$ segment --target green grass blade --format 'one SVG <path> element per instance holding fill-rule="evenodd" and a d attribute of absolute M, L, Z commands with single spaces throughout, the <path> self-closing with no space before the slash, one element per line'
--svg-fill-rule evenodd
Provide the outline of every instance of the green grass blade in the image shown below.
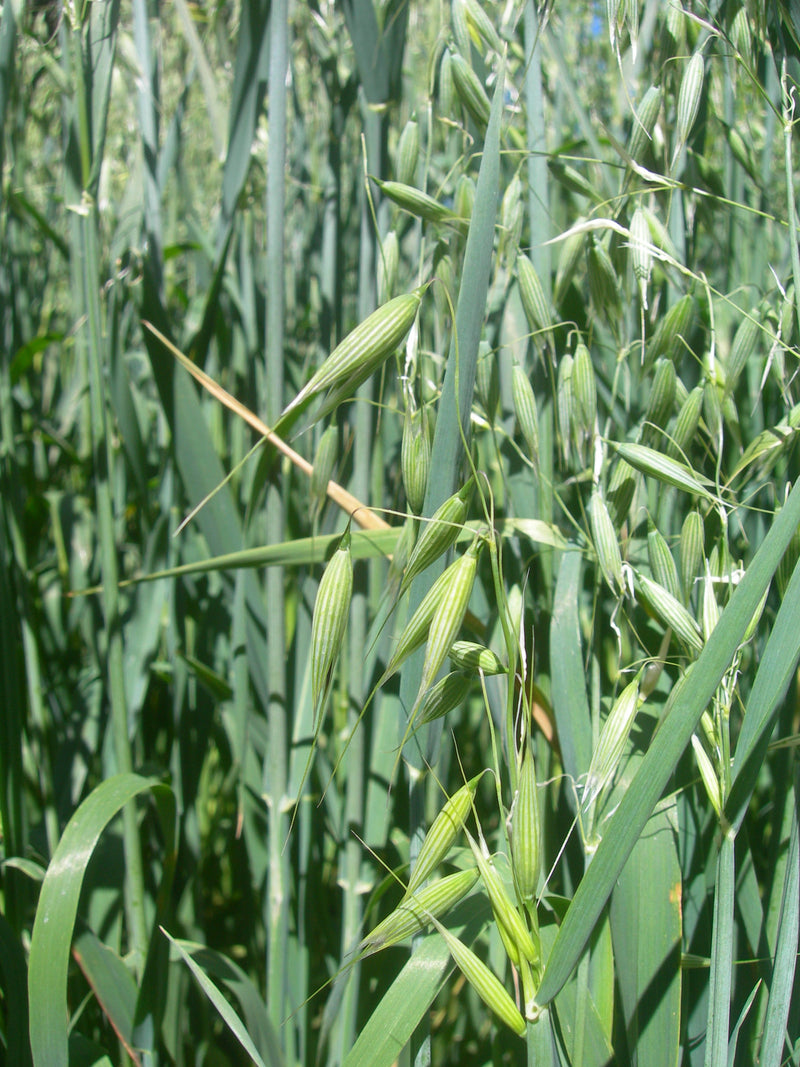
<path fill-rule="evenodd" d="M 776 710 L 793 677 L 800 659 L 800 643 L 797 636 L 797 620 L 800 616 L 800 563 L 798 563 L 787 586 L 748 699 L 746 712 L 734 755 L 731 790 L 726 809 L 726 815 L 731 824 L 738 829 L 743 819 L 764 760 L 773 727 Z"/>
<path fill-rule="evenodd" d="M 562 555 L 556 583 L 550 633 L 550 650 L 551 698 L 565 770 L 577 782 L 589 769 L 592 752 L 592 726 L 585 680 L 579 612 L 582 565 L 582 554 L 577 551 L 568 551 Z"/>
<path fill-rule="evenodd" d="M 174 797 L 170 789 L 154 780 L 131 774 L 120 774 L 104 781 L 83 802 L 68 823 L 48 868 L 41 890 L 32 933 L 28 972 L 28 992 L 30 1008 L 30 1036 L 34 1067 L 68 1067 L 68 1020 L 66 1006 L 67 978 L 70 948 L 84 875 L 101 833 L 122 808 L 143 792 L 152 791 L 159 807 L 167 855 L 174 849 L 175 817 Z"/>
<path fill-rule="evenodd" d="M 705 1061 L 706 1067 L 727 1067 L 730 1020 L 730 1002 L 733 960 L 735 861 L 734 853 L 735 837 L 730 832 L 723 837 L 718 858 L 715 890 L 710 978 L 710 989 Z"/>
<path fill-rule="evenodd" d="M 449 948 L 439 933 L 424 938 L 369 1018 L 344 1063 L 344 1067 L 391 1067 L 395 1063 L 428 1010 L 443 981 L 453 967 Z M 453 914 L 459 920 L 450 927 L 462 942 L 470 944 L 474 941 L 491 912 L 485 896 L 474 896 L 462 904 Z"/>
<path fill-rule="evenodd" d="M 112 1028 L 129 1055 L 134 1056 L 133 1034 L 137 995 L 137 986 L 131 972 L 119 956 L 102 942 L 91 930 L 85 929 L 74 938 L 73 953 L 86 979 Z"/>
<path fill-rule="evenodd" d="M 548 1003 L 562 986 L 575 966 L 625 862 L 664 789 L 700 718 L 722 678 L 743 638 L 764 593 L 800 519 L 800 484 L 796 484 L 731 598 L 694 667 L 675 687 L 666 716 L 635 777 L 606 830 L 603 839 L 566 915 L 547 965 L 539 992 L 540 1003 Z"/>
<path fill-rule="evenodd" d="M 800 791 L 800 776 L 796 771 L 794 781 L 794 806 L 777 936 L 777 946 L 771 980 L 764 1033 L 758 1062 L 766 1067 L 779 1067 L 784 1061 L 783 1057 L 787 1020 L 792 999 L 795 992 L 795 976 L 798 946 L 798 931 L 800 927 L 800 833 L 797 814 Z"/>

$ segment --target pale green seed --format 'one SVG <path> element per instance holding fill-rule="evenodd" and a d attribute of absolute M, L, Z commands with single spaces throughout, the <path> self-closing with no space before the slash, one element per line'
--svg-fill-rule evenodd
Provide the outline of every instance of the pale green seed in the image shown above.
<path fill-rule="evenodd" d="M 432 685 L 450 650 L 461 628 L 472 591 L 476 574 L 478 556 L 484 540 L 476 537 L 469 549 L 450 569 L 451 575 L 430 624 L 425 659 L 423 665 L 419 690 L 416 703 L 420 702 L 426 690 Z"/>
<path fill-rule="evenodd" d="M 320 581 L 312 617 L 311 648 L 312 699 L 314 707 L 315 734 L 318 730 L 324 703 L 330 688 L 334 665 L 339 654 L 347 622 L 353 586 L 353 573 L 350 549 L 350 534 L 348 529 L 343 535 Z"/>
<path fill-rule="evenodd" d="M 552 329 L 553 321 L 550 307 L 544 293 L 541 281 L 531 260 L 525 254 L 518 254 L 516 261 L 516 273 L 523 309 L 530 328 L 534 332 Z"/>
<path fill-rule="evenodd" d="M 288 415 L 320 393 L 327 390 L 329 394 L 317 417 L 327 414 L 369 377 L 395 350 L 409 332 L 417 315 L 424 287 L 420 287 L 413 292 L 397 297 L 380 307 L 351 332 L 335 349 L 282 414 L 278 426 L 284 423 Z"/>
<path fill-rule="evenodd" d="M 376 926 L 367 937 L 363 939 L 357 950 L 359 955 L 368 955 L 396 944 L 424 929 L 431 923 L 431 916 L 437 918 L 446 913 L 468 893 L 477 880 L 478 872 L 474 869 L 460 871 L 440 879 L 420 890 L 413 895 L 404 897 L 392 913 Z"/>
<path fill-rule="evenodd" d="M 690 448 L 695 439 L 700 420 L 703 403 L 703 386 L 697 385 L 688 395 L 680 408 L 672 435 L 672 439 L 668 446 L 668 455 L 675 459 L 685 454 Z"/>
<path fill-rule="evenodd" d="M 483 1001 L 508 1027 L 520 1037 L 524 1037 L 526 1032 L 526 1023 L 511 997 L 497 978 L 481 960 L 468 947 L 437 921 L 433 923 L 446 942 L 450 952 L 458 967 Z"/>
<path fill-rule="evenodd" d="M 400 596 L 409 587 L 412 580 L 432 563 L 443 555 L 457 540 L 466 518 L 475 483 L 472 476 L 459 491 L 445 501 L 434 513 L 430 520 L 426 522 L 407 564 L 400 590 Z"/>
<path fill-rule="evenodd" d="M 548 168 L 555 179 L 567 189 L 589 199 L 595 203 L 599 203 L 602 198 L 596 186 L 589 181 L 583 174 L 574 167 L 559 160 L 549 160 Z"/>
<path fill-rule="evenodd" d="M 467 22 L 474 32 L 473 41 L 477 37 L 483 40 L 486 46 L 498 55 L 503 53 L 503 44 L 492 20 L 477 0 L 465 0 L 465 11 Z"/>
<path fill-rule="evenodd" d="M 693 297 L 687 294 L 675 303 L 660 319 L 647 350 L 648 363 L 652 364 L 658 358 L 662 356 L 675 360 L 681 355 L 693 327 L 695 305 Z"/>
<path fill-rule="evenodd" d="M 639 476 L 636 470 L 620 456 L 613 467 L 607 490 L 607 498 L 609 511 L 615 528 L 620 528 L 627 519 L 636 491 L 637 483 Z"/>
<path fill-rule="evenodd" d="M 575 404 L 572 384 L 573 364 L 573 357 L 569 354 L 565 354 L 559 362 L 557 378 L 557 409 L 562 449 L 566 461 L 569 457 L 570 447 L 570 438 L 573 422 L 573 415 Z"/>
<path fill-rule="evenodd" d="M 430 589 L 404 628 L 398 640 L 393 653 L 381 679 L 378 687 L 382 686 L 411 654 L 425 642 L 431 622 L 444 594 L 446 587 L 452 576 L 451 571 L 459 560 L 442 573 Z"/>
<path fill-rule="evenodd" d="M 428 194 L 413 186 L 393 181 L 381 181 L 377 179 L 373 179 L 379 187 L 382 193 L 395 204 L 407 212 L 432 223 L 450 222 L 455 224 L 461 222 L 456 213 Z"/>
<path fill-rule="evenodd" d="M 398 183 L 408 186 L 413 186 L 416 178 L 419 153 L 419 129 L 416 121 L 410 118 L 405 125 L 398 141 L 395 171 Z"/>
<path fill-rule="evenodd" d="M 576 432 L 580 429 L 588 438 L 594 434 L 597 409 L 597 389 L 593 365 L 588 347 L 581 341 L 576 348 L 572 373 L 572 387 L 575 400 L 576 413 Z"/>
<path fill-rule="evenodd" d="M 482 671 L 486 675 L 497 675 L 506 673 L 507 669 L 494 651 L 478 643 L 463 640 L 454 642 L 449 653 L 450 660 L 454 668 L 458 670 Z"/>
<path fill-rule="evenodd" d="M 462 174 L 457 182 L 454 194 L 454 207 L 456 215 L 461 219 L 466 220 L 471 218 L 474 206 L 476 189 L 474 180 L 468 175 Z"/>
<path fill-rule="evenodd" d="M 448 854 L 453 843 L 460 832 L 470 811 L 477 787 L 483 774 L 478 774 L 463 785 L 448 799 L 432 823 L 421 846 L 406 889 L 405 898 L 409 897 L 419 889 Z"/>
<path fill-rule="evenodd" d="M 701 52 L 695 52 L 685 70 L 680 87 L 677 111 L 676 126 L 676 141 L 672 164 L 673 169 L 681 151 L 687 142 L 697 116 L 703 89 L 704 73 L 704 60 Z"/>
<path fill-rule="evenodd" d="M 689 604 L 690 599 L 695 580 L 703 570 L 705 536 L 703 519 L 698 511 L 693 510 L 687 514 L 682 527 L 680 545 L 680 560 L 683 601 L 685 605 Z"/>
<path fill-rule="evenodd" d="M 454 38 L 458 49 L 463 57 L 470 54 L 472 40 L 469 27 L 465 0 L 451 0 L 451 18 Z"/>
<path fill-rule="evenodd" d="M 538 417 L 535 396 L 528 376 L 519 364 L 514 363 L 512 370 L 512 394 L 517 425 L 528 447 L 528 456 L 537 471 L 539 459 L 539 440 Z"/>
<path fill-rule="evenodd" d="M 655 367 L 642 436 L 642 443 L 650 445 L 662 443 L 665 439 L 662 431 L 665 427 L 673 410 L 676 392 L 676 376 L 674 366 L 671 360 L 659 359 Z"/>
<path fill-rule="evenodd" d="M 602 728 L 598 742 L 592 756 L 584 790 L 582 805 L 585 811 L 595 801 L 610 783 L 614 776 L 621 760 L 639 705 L 639 692 L 640 674 L 631 681 L 616 699 Z"/>
<path fill-rule="evenodd" d="M 466 834 L 474 856 L 496 920 L 505 930 L 509 936 L 512 949 L 510 954 L 513 964 L 518 965 L 518 956 L 524 956 L 531 964 L 537 964 L 540 958 L 540 953 L 518 911 L 511 899 L 493 863 L 483 855 L 482 851 L 471 836 Z"/>
<path fill-rule="evenodd" d="M 619 285 L 615 270 L 606 246 L 593 236 L 589 243 L 587 255 L 587 267 L 590 295 L 596 311 L 610 321 L 613 313 L 619 308 Z"/>
<path fill-rule="evenodd" d="M 390 230 L 382 241 L 381 248 L 381 254 L 378 261 L 378 287 L 380 302 L 384 303 L 390 299 L 396 285 L 399 260 L 399 244 L 396 230 Z"/>
<path fill-rule="evenodd" d="M 655 86 L 650 86 L 639 104 L 632 126 L 627 148 L 628 155 L 637 163 L 644 163 L 661 106 L 662 96 L 662 88 Z"/>
<path fill-rule="evenodd" d="M 445 49 L 442 56 L 439 74 L 439 100 L 442 115 L 449 118 L 455 114 L 456 102 L 452 66 L 452 54 L 449 49 Z"/>
<path fill-rule="evenodd" d="M 422 726 L 444 716 L 464 702 L 473 684 L 474 674 L 463 671 L 455 671 L 446 675 L 438 682 L 428 690 L 419 706 L 415 720 L 416 726 Z"/>
<path fill-rule="evenodd" d="M 650 232 L 646 216 L 641 208 L 637 208 L 630 222 L 630 258 L 632 270 L 638 286 L 641 304 L 645 311 L 648 307 L 648 288 L 652 266 L 652 253 L 650 247 Z"/>
<path fill-rule="evenodd" d="M 699 772 L 708 796 L 719 818 L 722 813 L 721 790 L 719 780 L 710 758 L 700 740 L 696 734 L 692 734 L 692 745 Z"/>
<path fill-rule="evenodd" d="M 590 506 L 590 518 L 593 542 L 603 576 L 614 594 L 619 597 L 624 589 L 624 583 L 621 554 L 618 539 L 604 500 L 599 489 L 595 487 L 593 491 Z"/>
<path fill-rule="evenodd" d="M 462 55 L 454 54 L 452 58 L 452 73 L 454 87 L 457 95 L 472 119 L 480 129 L 484 129 L 488 123 L 490 111 L 490 101 L 480 80 Z"/>
<path fill-rule="evenodd" d="M 310 496 L 313 513 L 319 511 L 326 502 L 328 484 L 331 479 L 338 452 L 338 430 L 336 426 L 329 426 L 320 437 L 315 454 L 310 484 Z"/>
<path fill-rule="evenodd" d="M 647 544 L 648 550 L 648 558 L 652 575 L 655 581 L 666 589 L 676 600 L 680 600 L 681 594 L 677 570 L 673 556 L 665 539 L 661 533 L 653 524 L 649 523 Z"/>
<path fill-rule="evenodd" d="M 447 294 L 455 307 L 455 297 L 457 290 L 455 274 L 452 260 L 449 255 L 444 255 L 438 262 L 435 272 L 436 283 L 433 287 L 434 302 L 439 320 L 443 324 L 448 322 L 451 312 L 451 306 L 447 298 Z"/>
<path fill-rule="evenodd" d="M 497 410 L 500 389 L 498 368 L 496 355 L 487 341 L 480 341 L 476 371 L 476 391 L 489 423 L 493 424 Z"/>
<path fill-rule="evenodd" d="M 707 566 L 706 574 L 703 581 L 703 591 L 701 611 L 700 615 L 703 637 L 707 642 L 717 624 L 720 614 L 719 606 L 717 602 L 713 579 Z"/>
<path fill-rule="evenodd" d="M 639 598 L 665 626 L 671 628 L 689 650 L 697 654 L 701 653 L 703 646 L 703 640 L 701 632 L 695 620 L 685 607 L 662 586 L 636 571 L 636 591 Z"/>
<path fill-rule="evenodd" d="M 525 210 L 525 204 L 522 183 L 517 172 L 509 183 L 503 196 L 500 217 L 500 231 L 499 250 L 500 254 L 505 256 L 509 264 L 509 269 L 513 269 L 521 235 Z"/>
<path fill-rule="evenodd" d="M 541 860 L 541 828 L 535 767 L 530 744 L 526 742 L 524 756 L 520 767 L 518 788 L 511 815 L 511 848 L 515 881 L 521 898 L 528 904 L 534 900 L 538 886 Z"/>
<path fill-rule="evenodd" d="M 580 223 L 585 222 L 585 218 L 580 217 L 573 228 L 574 232 L 565 240 L 561 244 L 561 248 L 553 293 L 553 301 L 556 306 L 560 304 L 576 275 L 579 261 L 584 245 L 584 234 L 581 230 Z"/>
<path fill-rule="evenodd" d="M 753 354 L 760 331 L 760 327 L 757 318 L 758 312 L 753 308 L 749 317 L 745 317 L 740 324 L 733 339 L 729 355 L 725 363 L 725 389 L 728 394 L 732 393 L 740 375 Z"/>
<path fill-rule="evenodd" d="M 632 466 L 644 474 L 651 476 L 664 483 L 713 502 L 715 498 L 705 486 L 713 484 L 684 463 L 674 460 L 655 450 L 639 444 L 610 442 L 611 446 Z"/>
<path fill-rule="evenodd" d="M 652 244 L 665 252 L 673 259 L 679 261 L 680 255 L 666 227 L 659 217 L 647 205 L 642 205 L 638 209 L 644 217 L 647 223 Z"/>
<path fill-rule="evenodd" d="M 401 472 L 407 500 L 412 511 L 417 515 L 422 511 L 427 490 L 430 471 L 431 447 L 427 427 L 427 421 L 424 409 L 415 411 L 409 403 L 406 411 L 401 446 Z"/>

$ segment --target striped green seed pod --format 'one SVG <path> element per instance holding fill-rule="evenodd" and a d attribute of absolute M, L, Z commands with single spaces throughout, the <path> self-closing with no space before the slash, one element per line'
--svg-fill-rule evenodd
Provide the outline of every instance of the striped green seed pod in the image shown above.
<path fill-rule="evenodd" d="M 486 675 L 497 675 L 506 673 L 507 669 L 494 651 L 480 644 L 464 640 L 454 642 L 450 650 L 449 657 L 454 669 L 465 671 L 481 671 Z"/>
<path fill-rule="evenodd" d="M 532 332 L 550 330 L 553 326 L 553 317 L 538 274 L 530 259 L 525 254 L 518 254 L 516 261 L 516 273 L 523 309 L 530 328 Z"/>
<path fill-rule="evenodd" d="M 511 848 L 514 877 L 521 898 L 527 905 L 534 901 L 538 886 L 541 860 L 541 828 L 535 767 L 530 745 L 527 742 L 519 774 L 519 784 L 511 815 Z"/>
<path fill-rule="evenodd" d="M 528 456 L 537 471 L 539 459 L 539 435 L 537 410 L 534 392 L 528 376 L 518 363 L 514 363 L 512 371 L 512 394 L 517 425 L 523 437 L 528 448 Z"/>
<path fill-rule="evenodd" d="M 615 311 L 619 306 L 619 287 L 617 275 L 605 244 L 593 237 L 589 244 L 587 254 L 587 269 L 591 299 L 597 312 L 609 318 L 609 313 Z"/>
<path fill-rule="evenodd" d="M 667 454 L 674 459 L 684 455 L 690 448 L 695 439 L 700 421 L 703 404 L 703 386 L 697 385 L 688 395 L 680 408 L 672 435 L 672 439 L 668 445 Z"/>
<path fill-rule="evenodd" d="M 744 317 L 735 334 L 728 357 L 725 363 L 725 389 L 728 394 L 732 393 L 740 375 L 753 354 L 760 330 L 757 318 L 759 312 L 754 308 L 748 316 Z"/>
<path fill-rule="evenodd" d="M 697 766 L 707 794 L 718 817 L 722 815 L 722 804 L 720 783 L 712 762 L 702 743 L 696 734 L 692 734 L 691 740 Z"/>
<path fill-rule="evenodd" d="M 703 647 L 703 639 L 700 629 L 695 620 L 685 607 L 662 586 L 643 575 L 635 572 L 637 598 L 667 627 L 671 628 L 688 649 L 692 652 L 699 655 Z"/>
<path fill-rule="evenodd" d="M 627 519 L 636 492 L 638 473 L 633 467 L 622 458 L 618 458 L 613 468 L 606 492 L 609 511 L 615 529 L 621 527 Z"/>
<path fill-rule="evenodd" d="M 373 179 L 384 195 L 399 207 L 407 212 L 432 223 L 452 222 L 458 217 L 454 212 L 428 194 L 412 186 L 393 181 L 381 181 L 377 179 Z"/>
<path fill-rule="evenodd" d="M 398 140 L 395 171 L 398 182 L 403 185 L 413 186 L 416 178 L 419 153 L 419 130 L 418 123 L 411 118 L 406 123 Z"/>
<path fill-rule="evenodd" d="M 401 472 L 407 500 L 412 511 L 416 514 L 420 514 L 423 508 L 430 472 L 431 448 L 427 427 L 427 421 L 424 410 L 414 410 L 410 404 L 406 409 L 401 446 Z"/>
<path fill-rule="evenodd" d="M 647 158 L 648 150 L 661 106 L 662 98 L 662 91 L 660 87 L 650 86 L 644 95 L 636 111 L 627 147 L 627 152 L 631 159 L 638 163 L 644 163 Z"/>
<path fill-rule="evenodd" d="M 475 484 L 473 475 L 458 492 L 443 502 L 423 528 L 408 562 L 400 590 L 400 596 L 410 585 L 412 580 L 432 563 L 443 555 L 456 541 L 464 524 Z"/>
<path fill-rule="evenodd" d="M 595 376 L 592 361 L 588 348 L 583 342 L 579 342 L 575 351 L 572 375 L 572 385 L 575 402 L 575 415 L 576 431 L 581 430 L 586 436 L 590 437 L 594 434 L 597 409 L 597 392 Z"/>
<path fill-rule="evenodd" d="M 716 596 L 713 580 L 708 567 L 703 582 L 703 591 L 700 616 L 703 638 L 707 641 L 719 621 L 720 611 Z"/>
<path fill-rule="evenodd" d="M 680 255 L 676 248 L 667 228 L 655 212 L 645 205 L 641 205 L 636 209 L 641 212 L 647 222 L 651 243 L 676 260 L 680 260 Z"/>
<path fill-rule="evenodd" d="M 472 686 L 474 678 L 473 672 L 459 671 L 450 672 L 427 691 L 419 707 L 415 720 L 416 726 L 422 726 L 442 717 L 463 704 Z"/>
<path fill-rule="evenodd" d="M 492 861 L 484 856 L 480 848 L 471 836 L 466 834 L 497 923 L 509 936 L 510 941 L 504 940 L 504 945 L 511 948 L 510 956 L 513 963 L 518 966 L 519 957 L 523 955 L 530 964 L 537 964 L 540 957 L 539 949 L 534 942 L 528 929 L 511 899 Z"/>
<path fill-rule="evenodd" d="M 505 255 L 509 263 L 513 264 L 521 236 L 524 215 L 525 201 L 522 184 L 518 173 L 515 173 L 512 179 L 509 183 L 503 196 L 500 215 L 500 237 L 499 246 L 501 254 Z"/>
<path fill-rule="evenodd" d="M 665 439 L 660 431 L 664 429 L 672 413 L 675 399 L 676 385 L 676 376 L 673 362 L 667 359 L 659 359 L 655 366 L 643 433 L 643 443 L 651 444 L 662 443 Z"/>
<path fill-rule="evenodd" d="M 647 544 L 650 569 L 655 581 L 666 589 L 677 600 L 681 600 L 681 590 L 678 578 L 678 574 L 674 559 L 667 543 L 660 531 L 649 521 Z"/>
<path fill-rule="evenodd" d="M 455 53 L 452 57 L 452 68 L 453 82 L 456 94 L 472 119 L 481 130 L 487 128 L 490 111 L 490 101 L 480 80 L 463 56 Z"/>
<path fill-rule="evenodd" d="M 458 560 L 443 572 L 430 589 L 404 628 L 398 640 L 393 653 L 378 686 L 383 686 L 409 656 L 424 644 L 433 618 L 446 591 L 447 585 L 452 577 L 452 567 L 461 561 Z"/>
<path fill-rule="evenodd" d="M 381 254 L 378 260 L 378 289 L 380 302 L 384 303 L 390 299 L 396 285 L 399 260 L 399 245 L 397 233 L 394 229 L 388 232 L 381 245 Z"/>
<path fill-rule="evenodd" d="M 676 141 L 672 164 L 673 169 L 682 149 L 686 145 L 697 116 L 703 89 L 704 73 L 704 59 L 701 52 L 695 52 L 688 64 L 682 78 L 678 101 L 676 124 Z"/>
<path fill-rule="evenodd" d="M 451 18 L 454 38 L 458 49 L 462 56 L 469 56 L 471 49 L 471 36 L 467 17 L 466 4 L 465 0 L 451 0 Z"/>
<path fill-rule="evenodd" d="M 432 823 L 421 846 L 407 886 L 405 897 L 409 897 L 417 891 L 449 853 L 451 846 L 462 829 L 470 811 L 478 783 L 482 775 L 478 774 L 463 785 L 448 799 Z"/>
<path fill-rule="evenodd" d="M 555 179 L 568 190 L 586 198 L 595 203 L 600 203 L 601 197 L 596 186 L 578 170 L 574 167 L 557 160 L 549 160 L 548 169 Z"/>
<path fill-rule="evenodd" d="M 456 99 L 452 66 L 452 53 L 446 48 L 443 53 L 439 73 L 439 88 L 438 92 L 441 115 L 448 119 L 452 119 L 456 111 Z"/>
<path fill-rule="evenodd" d="M 374 311 L 341 342 L 283 412 L 278 427 L 287 421 L 287 416 L 322 392 L 328 390 L 329 394 L 317 418 L 326 414 L 353 392 L 392 354 L 410 331 L 418 311 L 424 286 L 396 298 Z"/>
<path fill-rule="evenodd" d="M 326 428 L 318 443 L 314 459 L 310 485 L 310 492 L 312 511 L 317 512 L 323 507 L 327 498 L 327 490 L 328 484 L 331 479 L 338 452 L 338 428 L 333 425 Z"/>
<path fill-rule="evenodd" d="M 431 916 L 438 918 L 445 914 L 471 890 L 477 880 L 478 872 L 474 869 L 460 871 L 440 879 L 412 895 L 404 897 L 392 913 L 376 926 L 367 937 L 363 939 L 357 950 L 359 955 L 368 955 L 397 944 L 426 928 L 431 923 Z"/>
<path fill-rule="evenodd" d="M 492 20 L 481 5 L 478 0 L 465 0 L 465 12 L 468 25 L 472 31 L 472 38 L 477 43 L 477 39 L 482 39 L 487 48 L 499 55 L 503 53 L 503 44 Z"/>
<path fill-rule="evenodd" d="M 747 6 L 742 4 L 737 11 L 730 26 L 730 38 L 737 52 L 747 63 L 752 64 L 754 37 L 753 31 L 750 24 Z"/>
<path fill-rule="evenodd" d="M 490 424 L 494 422 L 499 400 L 500 390 L 499 375 L 496 355 L 487 341 L 483 340 L 480 342 L 476 369 L 476 391 Z"/>
<path fill-rule="evenodd" d="M 416 703 L 420 702 L 425 692 L 432 684 L 446 659 L 462 625 L 472 591 L 476 574 L 478 556 L 483 545 L 483 538 L 476 537 L 467 551 L 449 570 L 450 576 L 430 624 L 425 659 L 423 665 L 419 690 Z"/>
<path fill-rule="evenodd" d="M 458 180 L 454 193 L 454 207 L 455 213 L 461 220 L 468 220 L 471 218 L 474 206 L 476 189 L 474 180 L 468 175 L 461 175 Z"/>
<path fill-rule="evenodd" d="M 320 581 L 312 618 L 311 649 L 312 700 L 314 708 L 314 731 L 318 730 L 324 704 L 331 686 L 333 671 L 341 646 L 347 622 L 353 586 L 353 572 L 350 548 L 350 532 L 347 528 Z"/>
<path fill-rule="evenodd" d="M 723 444 L 723 420 L 721 390 L 714 381 L 707 379 L 704 384 L 703 391 L 703 418 L 709 430 L 711 444 L 713 449 L 719 452 Z"/>
<path fill-rule="evenodd" d="M 631 220 L 630 227 L 630 257 L 631 267 L 638 287 L 641 305 L 645 311 L 648 307 L 648 288 L 652 266 L 651 238 L 646 216 L 641 208 L 637 208 Z"/>
<path fill-rule="evenodd" d="M 565 459 L 568 460 L 570 451 L 570 437 L 573 424 L 575 405 L 572 380 L 574 361 L 570 354 L 565 354 L 559 362 L 557 377 L 557 410 L 562 449 Z"/>
<path fill-rule="evenodd" d="M 599 489 L 595 487 L 592 493 L 590 508 L 590 518 L 592 537 L 600 568 L 607 583 L 615 596 L 620 596 L 624 590 L 624 582 L 620 546 L 607 507 Z"/>
<path fill-rule="evenodd" d="M 679 300 L 661 317 L 652 339 L 647 348 L 647 360 L 650 365 L 661 356 L 674 360 L 681 354 L 689 337 L 694 322 L 694 298 L 687 294 Z"/>
<path fill-rule="evenodd" d="M 704 545 L 705 539 L 704 524 L 702 516 L 698 511 L 692 510 L 687 514 L 682 526 L 680 544 L 681 587 L 683 603 L 688 606 L 696 578 L 702 573 L 704 565 Z"/>
<path fill-rule="evenodd" d="M 580 229 L 580 224 L 586 220 L 581 217 L 576 222 L 573 233 L 561 243 L 561 247 L 553 292 L 553 304 L 558 307 L 566 294 L 569 287 L 575 279 L 577 274 L 579 261 L 584 248 L 585 235 Z"/>
<path fill-rule="evenodd" d="M 448 949 L 457 965 L 484 1003 L 515 1033 L 521 1037 L 525 1036 L 527 1027 L 524 1019 L 513 1000 L 502 984 L 477 955 L 437 921 L 433 921 L 435 926 L 448 945 Z"/>
<path fill-rule="evenodd" d="M 633 681 L 618 695 L 604 724 L 590 763 L 582 801 L 584 812 L 596 800 L 613 778 L 622 757 L 639 705 L 639 689 L 640 677 L 638 673 Z"/>
<path fill-rule="evenodd" d="M 632 466 L 644 474 L 689 493 L 713 502 L 715 498 L 706 486 L 713 484 L 686 464 L 670 458 L 654 449 L 639 444 L 610 442 L 611 446 Z"/>
<path fill-rule="evenodd" d="M 451 312 L 451 306 L 447 298 L 448 294 L 454 306 L 457 289 L 455 274 L 452 260 L 449 255 L 444 255 L 437 264 L 435 272 L 435 283 L 433 289 L 434 301 L 438 318 L 441 323 L 448 323 Z"/>

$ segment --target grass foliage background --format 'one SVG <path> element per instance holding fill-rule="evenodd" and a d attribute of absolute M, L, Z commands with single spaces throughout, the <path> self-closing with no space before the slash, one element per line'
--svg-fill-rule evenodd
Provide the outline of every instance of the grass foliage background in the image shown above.
<path fill-rule="evenodd" d="M 800 47 L 796 5 L 771 2 L 555 4 L 389 0 L 19 4 L 5 0 L 0 17 L 0 722 L 0 1048 L 8 1064 L 503 1064 L 799 1063 L 800 1009 L 794 987 L 800 897 L 797 803 L 800 505 L 795 103 Z M 480 774 L 466 826 L 481 840 L 539 955 L 527 970 L 492 904 L 487 874 L 440 920 L 489 966 L 526 1019 L 522 1040 L 496 1019 L 436 929 L 362 958 L 355 948 L 393 910 L 446 795 Z M 407 618 L 477 531 L 487 539 L 460 635 L 495 650 L 501 673 L 472 672 L 459 705 L 408 737 L 425 655 L 421 649 L 373 694 Z M 309 411 L 287 432 L 295 459 L 265 443 L 248 459 L 259 435 L 188 375 L 177 350 L 270 427 L 336 345 L 381 303 L 431 281 L 409 340 L 321 422 Z M 372 528 L 353 532 L 354 590 L 324 718 L 312 706 L 312 618 L 319 579 L 350 517 L 303 468 L 333 443 L 329 476 L 373 512 Z M 403 566 L 428 517 L 476 473 L 476 484 L 460 538 L 395 601 Z M 514 829 L 526 749 L 536 766 L 535 897 L 525 897 Z M 413 413 L 432 447 L 421 520 L 411 514 L 404 490 L 403 430 Z M 440 874 L 476 866 L 463 832 L 441 858 Z M 636 677 L 635 720 L 618 723 L 626 688 Z M 520 404 L 520 372 L 532 390 L 537 430 Z M 434 198 L 422 203 L 385 182 L 400 181 Z"/>

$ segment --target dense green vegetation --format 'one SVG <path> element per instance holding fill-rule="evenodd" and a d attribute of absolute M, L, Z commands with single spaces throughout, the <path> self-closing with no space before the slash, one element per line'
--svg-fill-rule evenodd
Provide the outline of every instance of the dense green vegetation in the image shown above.
<path fill-rule="evenodd" d="M 10 1064 L 460 1064 L 798 1064 L 800 1008 L 794 986 L 800 900 L 797 762 L 800 556 L 796 86 L 800 78 L 800 18 L 793 2 L 547 4 L 510 0 L 176 3 L 3 3 L 0 18 L 0 785 L 0 1057 Z"/>

